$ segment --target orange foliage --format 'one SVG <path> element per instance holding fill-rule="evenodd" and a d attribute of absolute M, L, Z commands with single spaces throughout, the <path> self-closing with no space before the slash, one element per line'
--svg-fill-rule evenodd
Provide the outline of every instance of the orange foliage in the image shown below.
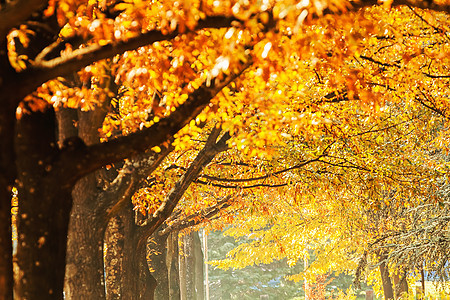
<path fill-rule="evenodd" d="M 229 151 L 219 154 L 187 192 L 179 206 L 183 216 L 188 216 L 217 204 L 220 199 L 232 193 L 232 205 L 219 213 L 220 218 L 210 224 L 218 229 L 233 221 L 243 225 L 235 235 L 252 233 L 260 239 L 249 247 L 254 250 L 266 243 L 272 246 L 265 254 L 260 253 L 238 266 L 284 257 L 294 262 L 304 254 L 307 236 L 311 244 L 324 242 L 326 250 L 332 248 L 339 238 L 349 244 L 354 230 L 364 245 L 363 235 L 372 240 L 378 233 L 358 231 L 367 218 L 362 211 L 388 206 L 407 207 L 421 201 L 440 187 L 443 173 L 448 171 L 447 162 L 429 158 L 432 151 L 448 151 L 448 97 L 450 56 L 449 19 L 445 12 L 435 12 L 409 7 L 391 7 L 392 1 L 384 1 L 385 7 L 352 8 L 352 2 L 344 0 L 285 1 L 139 0 L 114 1 L 108 0 L 66 0 L 50 2 L 44 14 L 56 17 L 60 28 L 57 42 L 61 58 L 84 58 L 83 51 L 119 47 L 142 36 L 154 34 L 157 40 L 115 53 L 82 68 L 74 77 L 50 79 L 28 98 L 30 110 L 38 110 L 45 102 L 57 107 L 66 106 L 89 111 L 112 101 L 101 131 L 104 142 L 120 134 L 126 135 L 157 124 L 172 114 L 202 85 L 209 87 L 214 80 L 224 80 L 232 73 L 238 77 L 220 91 L 202 112 L 175 136 L 173 152 L 148 179 L 149 185 L 135 194 L 133 200 L 137 209 L 150 213 L 156 211 L 200 149 L 208 128 L 219 126 L 230 134 Z M 26 48 L 31 34 L 26 25 L 10 32 L 8 47 L 11 64 L 18 71 L 45 66 L 45 52 L 32 59 L 21 54 L 18 45 Z M 317 235 L 312 226 L 320 224 L 320 217 L 326 218 L 333 225 Z M 322 265 L 323 273 L 334 267 L 341 268 L 349 262 L 336 260 L 336 266 Z M 336 248 L 336 257 L 348 249 Z M 75 37 L 82 40 L 73 46 L 70 41 Z M 356 253 L 363 245 L 351 244 Z M 299 226 L 309 221 L 313 224 L 306 228 Z M 385 222 L 386 230 L 396 222 Z M 296 236 L 295 227 L 305 230 Z"/>

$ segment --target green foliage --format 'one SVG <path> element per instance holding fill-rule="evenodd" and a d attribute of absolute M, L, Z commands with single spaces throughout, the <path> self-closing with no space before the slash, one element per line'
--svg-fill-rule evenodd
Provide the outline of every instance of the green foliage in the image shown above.
<path fill-rule="evenodd" d="M 287 276 L 296 274 L 303 271 L 303 261 L 290 268 L 286 259 L 280 259 L 267 264 L 263 264 L 248 266 L 242 269 L 236 269 L 230 268 L 226 270 L 209 266 L 209 280 L 210 294 L 212 299 L 258 299 L 262 295 L 268 295 L 270 299 L 304 299 L 304 282 L 294 282 L 287 279 Z M 249 241 L 245 237 L 237 241 L 229 236 L 224 236 L 222 232 L 218 231 L 214 231 L 209 234 L 208 239 L 208 255 L 210 260 L 217 260 L 224 259 L 230 251 L 240 244 Z M 357 295 L 363 295 L 365 290 L 369 288 L 364 284 L 362 284 L 362 289 L 355 292 L 355 297 L 350 289 L 353 280 L 353 276 L 344 274 L 330 274 L 326 280 L 330 280 L 330 284 L 326 288 L 327 295 L 335 297 L 338 299 L 356 299 Z M 309 261 L 312 262 L 315 258 L 313 252 Z"/>
<path fill-rule="evenodd" d="M 298 273 L 302 270 L 302 266 L 289 267 L 285 260 L 255 266 L 250 266 L 243 269 L 232 269 L 224 270 L 209 266 L 210 282 L 209 281 L 211 299 L 259 299 L 259 295 L 269 295 L 269 299 L 289 299 L 295 297 L 299 297 L 304 295 L 302 283 L 295 283 L 284 278 L 285 275 Z M 227 253 L 240 243 L 235 241 L 233 237 L 224 237 L 220 231 L 210 232 L 208 239 L 208 255 L 210 260 L 214 260 L 223 259 Z"/>

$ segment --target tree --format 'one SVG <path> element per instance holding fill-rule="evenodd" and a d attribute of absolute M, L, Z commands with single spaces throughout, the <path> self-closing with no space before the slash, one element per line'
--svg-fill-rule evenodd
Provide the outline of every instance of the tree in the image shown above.
<path fill-rule="evenodd" d="M 238 247 L 229 253 L 229 258 L 217 264 L 221 266 L 239 268 L 254 264 L 271 262 L 274 258 L 288 258 L 293 265 L 301 259 L 307 249 L 314 249 L 318 257 L 305 276 L 332 271 L 352 270 L 357 267 L 358 255 L 362 255 L 369 245 L 390 232 L 409 225 L 404 221 L 405 211 L 418 209 L 423 202 L 430 206 L 434 201 L 443 203 L 436 193 L 445 179 L 446 161 L 442 159 L 435 161 L 430 154 L 445 146 L 440 142 L 444 122 L 447 118 L 437 96 L 448 82 L 446 75 L 442 75 L 433 87 L 424 91 L 426 85 L 421 81 L 413 87 L 393 61 L 404 65 L 407 53 L 397 52 L 398 57 L 382 56 L 383 49 L 395 46 L 397 42 L 393 36 L 388 43 L 364 50 L 380 56 L 376 59 L 364 53 L 348 64 L 360 64 L 369 70 L 373 66 L 378 66 L 374 72 L 364 72 L 366 83 L 386 86 L 384 112 L 373 118 L 360 109 L 359 114 L 351 116 L 335 115 L 335 104 L 326 111 L 322 105 L 320 112 L 330 119 L 341 117 L 351 126 L 333 131 L 333 125 L 326 126 L 320 139 L 295 140 L 285 149 L 274 155 L 276 164 L 263 176 L 241 176 L 247 178 L 237 178 L 235 169 L 233 178 L 224 176 L 208 177 L 211 182 L 229 188 L 275 184 L 288 186 L 291 181 L 296 186 L 281 192 L 283 196 L 272 195 L 261 198 L 259 207 L 252 207 L 252 210 L 266 210 L 267 217 L 262 218 L 258 213 L 251 217 L 247 215 L 229 230 L 229 234 L 236 237 L 251 235 L 254 241 Z M 320 86 L 321 81 L 333 80 L 317 72 L 317 80 L 311 83 L 311 90 Z M 399 36 L 405 37 L 407 29 L 394 21 Z M 406 267 L 400 264 L 388 268 L 402 274 Z M 384 259 L 374 261 L 374 265 L 386 267 Z M 395 69 L 397 83 L 388 82 Z M 429 95 L 430 105 L 424 105 L 427 100 L 416 95 Z M 448 43 L 442 40 L 436 43 L 438 49 Z M 435 244 L 426 249 L 435 253 Z M 410 43 L 403 39 L 400 45 L 405 46 Z M 395 291 L 391 290 L 387 298 L 393 297 Z M 320 116 L 316 121 L 316 128 L 320 126 Z M 435 231 L 440 232 L 443 227 L 437 226 Z M 411 255 L 404 252 L 404 260 Z M 383 242 L 378 249 L 387 247 Z M 428 32 L 434 36 L 435 28 Z M 326 95 L 322 101 L 332 98 Z M 312 113 L 317 114 L 317 109 L 313 108 Z M 292 130 L 284 133 L 294 135 Z M 400 102 L 395 100 L 397 96 L 401 97 Z M 410 46 L 400 49 L 411 50 Z M 292 276 L 297 280 L 304 277 Z M 386 65 L 380 70 L 380 63 Z M 417 88 L 417 93 L 409 93 Z M 441 108 L 429 110 L 433 106 Z M 307 119 L 309 110 L 305 109 Z M 378 219 L 369 215 L 378 215 Z M 371 120 L 365 125 L 364 120 Z M 423 22 L 419 17 L 416 21 Z M 407 71 L 410 66 L 404 66 Z"/>
<path fill-rule="evenodd" d="M 33 161 L 18 163 L 18 168 L 23 176 L 27 176 L 31 174 L 40 178 L 50 178 L 46 175 L 50 170 L 54 179 L 46 179 L 51 181 L 56 180 L 57 184 L 47 183 L 40 184 L 36 178 L 30 180 L 35 183 L 27 186 L 25 178 L 19 177 L 18 182 L 20 199 L 18 229 L 23 233 L 19 237 L 18 262 L 23 274 L 29 277 L 22 277 L 23 286 L 18 285 L 18 293 L 24 295 L 42 295 L 42 291 L 46 291 L 49 297 L 60 297 L 62 293 L 62 282 L 65 264 L 65 248 L 68 217 L 71 206 L 71 189 L 76 180 L 89 172 L 85 169 L 79 171 L 76 164 L 64 164 L 64 160 L 73 161 L 76 151 L 87 168 L 103 165 L 107 161 L 113 161 L 125 156 L 125 152 L 135 153 L 136 149 L 147 143 L 138 135 L 131 135 L 127 137 L 127 141 L 116 140 L 108 145 L 114 145 L 110 150 L 105 152 L 99 148 L 85 152 L 86 148 L 83 143 L 71 142 L 62 150 L 56 149 L 56 140 L 53 136 L 54 128 L 54 121 L 52 115 L 52 108 L 43 113 L 39 113 L 22 116 L 18 126 L 18 132 L 24 138 L 17 143 L 22 150 L 19 155 L 29 156 L 28 151 L 35 153 Z M 159 142 L 153 143 L 156 145 L 167 139 L 167 133 L 156 128 L 166 127 L 167 129 L 176 127 L 181 128 L 190 118 L 189 110 L 180 111 L 178 122 L 173 114 L 170 120 L 164 121 L 153 127 L 156 133 L 152 138 L 159 136 Z M 40 212 L 34 204 L 34 194 L 27 198 L 27 193 L 39 194 L 39 186 L 51 187 L 58 186 L 65 189 L 59 193 L 50 190 L 46 191 L 48 199 L 47 203 L 43 199 Z M 59 160 L 51 165 L 42 166 L 36 169 L 36 164 L 53 160 L 48 153 L 58 156 Z M 48 224 L 40 226 L 34 218 L 24 221 L 19 218 L 25 219 L 35 214 L 40 216 L 41 221 Z M 61 204 L 61 208 L 53 209 L 59 205 L 54 203 L 53 196 L 59 199 L 67 199 L 69 203 Z M 214 90 L 214 83 L 208 87 L 204 86 L 202 92 L 198 89 L 195 98 L 207 90 Z M 35 249 L 35 241 L 38 241 L 38 255 L 30 257 L 31 249 Z M 74 177 L 60 175 L 63 169 L 65 174 L 79 174 Z M 43 148 L 40 156 L 36 154 L 38 148 Z M 36 122 L 44 125 L 39 128 L 34 126 Z M 31 227 L 29 234 L 26 230 L 27 225 Z M 119 156 L 113 159 L 115 150 Z M 22 188 L 22 183 L 27 187 L 24 191 Z M 195 110 L 203 108 L 195 105 Z M 205 94 L 199 97 L 212 97 Z M 174 125 L 183 119 L 182 124 Z M 119 148 L 128 148 L 126 152 Z M 38 169 L 42 170 L 42 173 L 37 173 Z M 63 223 L 58 224 L 56 218 Z M 140 152 L 148 147 L 145 145 Z M 43 270 L 47 269 L 47 276 Z M 35 280 L 42 281 L 35 284 Z M 133 138 L 136 143 L 133 147 Z M 38 144 L 43 146 L 35 148 Z M 64 178 L 64 183 L 59 181 Z"/>
<path fill-rule="evenodd" d="M 301 27 L 300 16 L 311 22 L 322 14 L 344 12 L 350 8 L 349 3 L 310 3 L 305 7 L 293 7 L 290 11 L 283 2 L 258 6 L 242 7 L 226 3 L 216 8 L 213 3 L 184 5 L 167 3 L 156 3 L 143 10 L 145 3 L 100 3 L 35 1 L 28 3 L 18 2 L 3 2 L 0 14 L 1 49 L 0 56 L 1 98 L 2 108 L 0 112 L 1 178 L 1 265 L 0 269 L 2 298 L 12 298 L 12 254 L 10 242 L 11 236 L 10 200 L 12 187 L 17 185 L 19 198 L 17 258 L 19 269 L 16 293 L 19 297 L 62 298 L 66 251 L 66 239 L 72 202 L 71 191 L 79 179 L 108 164 L 132 157 L 158 145 L 160 150 L 182 128 L 207 108 L 211 100 L 232 81 L 238 89 L 240 84 L 235 80 L 252 65 L 260 65 L 262 74 L 267 78 L 281 70 L 269 53 L 283 54 L 277 44 L 278 33 Z M 54 109 L 48 102 L 56 106 L 60 103 L 84 109 L 96 107 L 103 73 L 92 63 L 107 58 L 121 65 L 114 72 L 129 92 L 136 91 L 148 96 L 162 94 L 162 99 L 155 96 L 154 119 L 143 123 L 143 129 L 96 145 L 87 145 L 79 139 L 68 140 L 59 148 L 56 135 Z M 90 78 L 91 85 L 73 89 L 60 86 L 60 81 L 48 81 L 59 76 L 67 76 L 81 69 L 81 78 Z M 410 5 L 449 12 L 448 3 L 443 4 L 432 2 L 411 2 Z M 157 53 L 153 66 L 158 72 L 136 59 L 145 51 Z M 204 41 L 224 45 L 217 51 L 200 51 Z M 189 52 L 181 58 L 180 48 L 186 45 L 198 50 Z M 176 64 L 185 66 L 171 72 L 163 72 Z M 352 8 L 374 5 L 371 1 L 362 2 Z M 317 53 L 325 59 L 327 50 L 319 47 Z M 164 222 L 157 211 L 154 217 L 156 223 Z M 148 85 L 141 84 L 138 77 L 144 80 L 153 78 Z M 141 68 L 134 68 L 127 70 L 127 64 L 137 65 Z M 151 44 L 153 48 L 138 48 Z M 251 96 L 252 104 L 259 100 Z M 251 83 L 253 76 L 249 76 L 247 83 Z"/>
<path fill-rule="evenodd" d="M 27 176 L 31 174 L 42 179 L 48 172 L 52 173 L 53 179 L 45 179 L 50 181 L 55 180 L 58 184 L 48 183 L 36 185 L 37 178 L 29 179 L 34 183 L 22 190 L 22 186 L 28 182 L 28 178 L 18 178 L 17 183 L 22 200 L 20 205 L 18 226 L 21 233 L 18 254 L 20 267 L 23 275 L 30 276 L 21 281 L 27 286 L 18 286 L 18 293 L 42 295 L 42 290 L 52 297 L 60 297 L 62 293 L 62 280 L 64 272 L 65 244 L 65 238 L 67 230 L 68 216 L 71 207 L 70 192 L 77 179 L 90 172 L 89 167 L 95 169 L 109 161 L 120 160 L 120 157 L 112 158 L 116 155 L 112 153 L 118 150 L 119 156 L 126 157 L 125 152 L 132 153 L 145 150 L 148 145 L 138 150 L 140 144 L 148 144 L 145 140 L 135 135 L 133 139 L 130 135 L 125 142 L 117 140 L 108 144 L 112 146 L 111 151 L 104 152 L 100 149 L 86 150 L 85 146 L 77 141 L 70 142 L 61 151 L 56 148 L 56 140 L 53 135 L 54 129 L 54 123 L 52 115 L 52 109 L 48 108 L 44 113 L 39 112 L 29 115 L 25 114 L 17 126 L 19 134 L 22 138 L 18 143 L 19 152 L 18 161 L 21 159 L 20 155 L 29 156 L 28 152 L 33 153 L 34 161 L 18 162 L 18 166 L 21 176 Z M 82 55 L 76 54 L 59 60 L 66 65 L 56 65 L 52 68 L 42 67 L 30 68 L 26 71 L 15 70 L 7 61 L 7 51 L 3 55 L 4 66 L 2 78 L 8 78 L 15 83 L 19 82 L 26 83 L 22 85 L 17 94 L 4 94 L 5 110 L 2 110 L 2 144 L 5 149 L 2 153 L 2 167 L 5 171 L 2 176 L 2 213 L 4 213 L 6 227 L 2 231 L 3 235 L 2 241 L 6 236 L 10 236 L 10 218 L 6 203 L 14 180 L 17 174 L 13 163 L 16 155 L 13 151 L 14 123 L 16 106 L 25 96 L 30 93 L 39 85 L 54 76 L 66 74 L 102 57 L 91 57 L 82 62 Z M 156 129 L 156 140 L 155 145 L 159 144 L 167 138 L 167 131 L 158 129 L 165 127 L 174 133 L 192 118 L 191 110 L 201 110 L 203 106 L 195 104 L 191 109 L 180 110 L 179 121 L 173 113 L 169 120 L 161 122 L 148 132 Z M 11 247 L 6 246 L 10 244 L 6 242 L 3 255 L 5 264 L 2 268 L 2 282 L 6 286 L 2 290 L 8 299 L 12 296 L 12 272 Z M 41 211 L 34 205 L 33 196 L 27 197 L 26 193 L 39 194 L 40 190 L 35 187 L 44 185 L 48 187 L 57 186 L 62 192 L 47 191 L 48 202 L 42 200 Z M 89 52 L 89 56 L 96 51 L 106 57 L 139 46 L 129 40 L 122 49 L 108 50 L 109 46 Z M 210 99 L 213 95 L 208 92 L 214 90 L 219 91 L 213 82 L 208 85 L 198 89 L 194 98 L 199 99 L 205 97 Z M 66 165 L 62 162 L 68 159 L 77 151 L 80 159 L 84 161 L 82 165 L 80 161 L 72 166 Z M 19 17 L 13 22 L 4 24 L 2 28 L 6 33 L 16 24 L 23 20 Z M 21 250 L 22 245 L 34 250 L 36 241 L 38 245 L 37 251 L 42 253 L 30 258 L 31 250 Z M 58 199 L 67 199 L 68 203 L 53 206 L 52 194 Z M 155 40 L 154 32 L 151 36 L 151 41 L 144 42 L 145 35 L 137 39 L 144 45 Z M 35 223 L 34 215 L 38 216 L 46 225 L 41 226 Z M 64 165 L 64 171 L 75 176 L 63 176 L 57 173 L 62 171 L 62 165 Z M 29 15 L 40 7 L 40 3 L 28 10 Z M 44 124 L 39 128 L 33 128 L 34 122 Z M 158 30 L 159 39 L 166 39 L 171 37 L 161 35 Z M 58 155 L 58 161 L 52 160 L 51 155 Z M 121 144 L 127 146 L 128 151 L 123 152 Z M 54 164 L 42 166 L 43 162 L 49 163 L 51 160 Z M 3 89 L 10 84 L 3 80 Z M 59 219 L 62 223 L 54 223 L 54 218 Z M 27 233 L 27 226 L 35 228 Z M 227 85 L 227 79 L 226 79 L 219 85 Z M 42 150 L 41 154 L 36 154 L 38 147 Z M 36 164 L 42 164 L 39 168 L 35 170 Z M 39 279 L 43 281 L 38 283 L 32 282 Z M 81 168 L 85 162 L 87 169 Z M 29 218 L 26 222 L 19 219 Z M 45 19 L 43 23 L 53 21 Z M 91 159 L 99 163 L 90 163 Z M 138 141 L 133 147 L 133 140 Z M 60 182 L 60 179 L 65 177 L 64 182 Z M 38 39 L 39 43 L 46 40 Z M 34 272 L 41 273 L 38 277 Z M 36 171 L 41 169 L 41 175 Z M 7 42 L 3 42 L 4 49 Z M 48 226 L 52 226 L 53 233 Z M 62 207 L 53 210 L 57 206 Z M 48 270 L 47 274 L 42 270 Z M 5 11 L 6 16 L 9 11 Z M 184 120 L 181 125 L 180 120 Z M 33 148 L 38 145 L 42 146 Z M 98 157 L 99 153 L 102 158 Z"/>
<path fill-rule="evenodd" d="M 210 282 L 211 298 L 216 299 L 255 299 L 260 297 L 260 295 L 269 295 L 269 298 L 280 299 L 290 299 L 302 295 L 303 291 L 300 284 L 286 280 L 285 276 L 291 274 L 295 274 L 304 268 L 300 265 L 290 268 L 285 259 L 268 264 L 261 264 L 257 266 L 252 266 L 242 269 L 232 269 L 224 270 L 210 266 Z M 208 234 L 208 241 L 210 248 L 208 257 L 213 261 L 225 258 L 226 254 L 238 244 L 243 243 L 248 240 L 244 237 L 238 241 L 229 236 L 223 236 L 221 231 L 216 231 Z"/>

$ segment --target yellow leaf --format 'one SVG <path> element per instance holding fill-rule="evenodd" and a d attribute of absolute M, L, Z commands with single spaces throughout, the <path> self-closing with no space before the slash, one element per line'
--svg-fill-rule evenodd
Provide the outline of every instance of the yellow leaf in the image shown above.
<path fill-rule="evenodd" d="M 160 153 L 161 152 L 161 148 L 158 146 L 154 146 L 156 147 L 151 148 L 152 151 L 156 153 Z"/>

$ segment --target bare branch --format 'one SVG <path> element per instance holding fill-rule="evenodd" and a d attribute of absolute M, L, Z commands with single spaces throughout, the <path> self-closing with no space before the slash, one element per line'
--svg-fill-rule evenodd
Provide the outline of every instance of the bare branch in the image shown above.
<path fill-rule="evenodd" d="M 213 183 L 197 179 L 196 181 L 195 179 L 195 183 L 199 184 L 212 186 L 215 187 L 233 189 L 249 189 L 258 187 L 262 187 L 275 188 L 286 186 L 288 185 L 288 183 L 272 184 L 258 183 L 260 184 L 248 185 L 244 186 L 240 185 L 230 185 Z"/>
<path fill-rule="evenodd" d="M 450 75 L 436 75 L 423 72 L 423 76 L 424 75 L 427 77 L 436 79 L 445 78 L 450 78 Z"/>
<path fill-rule="evenodd" d="M 377 60 L 371 57 L 370 57 L 363 55 L 358 56 L 363 59 L 371 62 L 381 66 L 384 67 L 395 67 L 399 68 L 402 67 L 398 64 L 399 62 L 400 61 L 396 61 L 395 63 L 385 63 Z"/>
<path fill-rule="evenodd" d="M 199 224 L 204 222 L 214 216 L 222 210 L 230 206 L 229 200 L 231 199 L 231 195 L 229 195 L 218 201 L 215 205 L 208 207 L 196 213 L 190 215 L 180 220 L 178 220 L 161 231 L 158 234 L 162 236 L 163 235 L 169 234 L 174 231 L 182 230 Z"/>
<path fill-rule="evenodd" d="M 437 107 L 435 104 L 426 93 L 425 94 L 423 90 L 420 90 L 420 92 L 425 100 L 423 100 L 419 97 L 416 97 L 415 100 L 426 108 L 430 110 L 447 119 L 450 117 L 448 115 L 447 117 L 446 111 L 442 109 Z M 425 102 L 428 101 L 428 103 Z"/>
<path fill-rule="evenodd" d="M 276 176 L 287 172 L 290 171 L 301 168 L 311 163 L 320 161 L 320 158 L 324 156 L 320 156 L 314 159 L 308 160 L 307 160 L 293 166 L 280 170 L 261 176 L 257 177 L 247 178 L 242 178 L 238 179 L 232 178 L 223 178 L 212 176 L 205 174 L 200 176 L 200 178 L 204 178 L 211 181 L 228 182 L 239 183 L 255 181 L 267 179 L 273 176 Z"/>
<path fill-rule="evenodd" d="M 423 22 L 435 30 L 440 33 L 444 33 L 444 36 L 447 37 L 445 30 L 436 26 L 435 26 L 425 19 L 418 13 L 417 13 L 415 9 L 413 9 L 409 4 L 408 7 L 422 22 Z"/>
<path fill-rule="evenodd" d="M 323 160 L 320 160 L 320 163 L 321 162 L 328 165 L 341 168 L 345 168 L 361 170 L 366 171 L 370 171 L 370 170 L 363 166 L 357 165 L 348 160 L 344 158 L 329 156 L 331 158 L 342 160 L 342 162 L 338 163 L 331 162 Z"/>

